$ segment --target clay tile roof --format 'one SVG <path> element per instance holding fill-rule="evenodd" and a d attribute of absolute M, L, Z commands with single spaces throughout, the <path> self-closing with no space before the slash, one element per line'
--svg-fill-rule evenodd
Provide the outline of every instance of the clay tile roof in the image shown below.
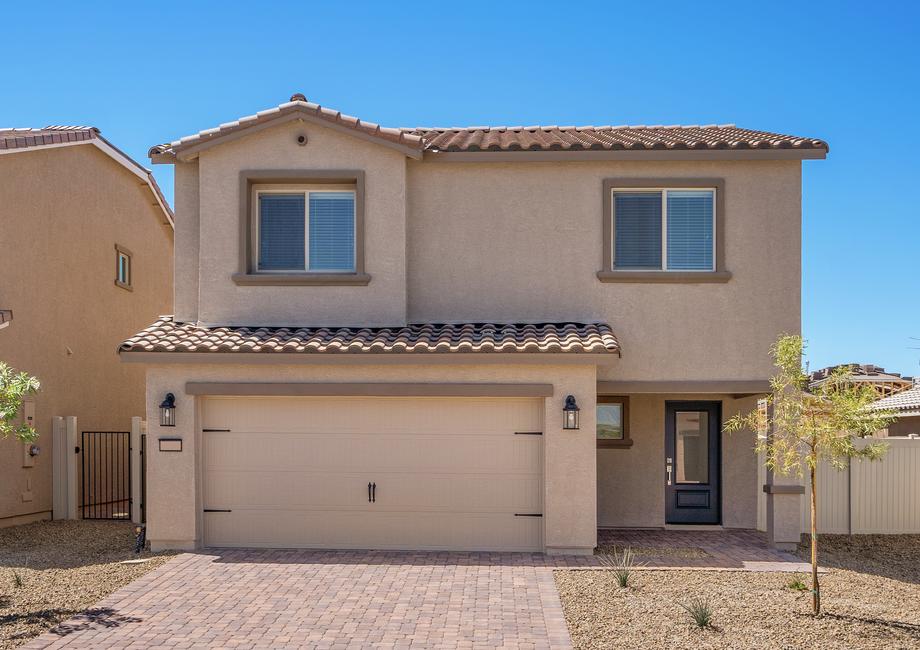
<path fill-rule="evenodd" d="M 196 353 L 231 352 L 317 354 L 353 353 L 407 354 L 454 353 L 620 353 L 619 344 L 609 325 L 602 323 L 547 323 L 535 324 L 513 323 L 416 324 L 401 327 L 369 328 L 342 327 L 204 327 L 193 324 L 176 323 L 171 316 L 164 316 L 150 326 L 124 342 L 120 347 L 119 352 L 151 352 Z"/>
<path fill-rule="evenodd" d="M 719 125 L 667 126 L 494 126 L 389 128 L 370 123 L 309 101 L 298 92 L 289 101 L 278 106 L 177 140 L 152 147 L 149 152 L 151 157 L 170 159 L 184 149 L 226 136 L 240 130 L 296 112 L 311 118 L 359 131 L 366 135 L 415 151 L 442 152 L 535 151 L 748 150 L 766 149 L 819 150 L 827 152 L 829 147 L 823 140 L 746 129 L 730 124 Z"/>
<path fill-rule="evenodd" d="M 88 126 L 75 126 L 53 125 L 42 128 L 0 128 L 0 150 L 20 149 L 24 148 L 90 140 L 98 138 L 100 133 L 97 128 Z"/>
<path fill-rule="evenodd" d="M 873 409 L 885 410 L 890 409 L 899 411 L 920 410 L 920 384 L 914 385 L 914 387 L 884 398 L 873 403 Z"/>
<path fill-rule="evenodd" d="M 226 136 L 238 131 L 294 113 L 299 113 L 307 117 L 357 131 L 367 136 L 414 150 L 421 151 L 424 144 L 421 137 L 414 135 L 403 129 L 384 127 L 374 123 L 363 121 L 356 117 L 344 114 L 339 111 L 308 101 L 302 93 L 295 93 L 290 100 L 276 107 L 243 117 L 177 140 L 151 147 L 149 151 L 150 156 L 174 155 L 184 149 Z"/>
<path fill-rule="evenodd" d="M 762 149 L 817 149 L 828 150 L 828 145 L 822 140 L 745 129 L 729 124 L 694 126 L 562 126 L 417 128 L 404 130 L 425 140 L 425 150 L 449 152 L 492 151 L 663 150 L 739 150 Z"/>

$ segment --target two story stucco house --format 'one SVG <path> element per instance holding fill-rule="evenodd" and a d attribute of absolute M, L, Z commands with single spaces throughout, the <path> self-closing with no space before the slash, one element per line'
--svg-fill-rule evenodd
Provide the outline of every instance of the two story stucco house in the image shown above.
<path fill-rule="evenodd" d="M 722 436 L 721 421 L 755 405 L 771 374 L 770 345 L 780 333 L 800 331 L 801 160 L 825 158 L 829 147 L 820 140 L 721 126 L 384 128 L 313 103 L 298 94 L 278 107 L 151 149 L 152 162 L 174 164 L 176 181 L 175 310 L 121 345 L 121 360 L 147 364 L 148 440 L 148 536 L 154 548 L 273 547 L 493 550 L 591 553 L 600 527 L 713 526 L 755 528 L 760 517 L 798 522 L 798 487 L 774 490 L 795 497 L 795 506 L 761 505 L 764 483 L 753 452 L 754 432 Z"/>

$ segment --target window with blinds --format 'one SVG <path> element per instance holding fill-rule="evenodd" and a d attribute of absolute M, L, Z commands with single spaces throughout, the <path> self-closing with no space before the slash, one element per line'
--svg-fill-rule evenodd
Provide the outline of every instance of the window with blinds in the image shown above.
<path fill-rule="evenodd" d="M 355 193 L 351 191 L 322 191 L 306 190 L 301 192 L 259 192 L 258 197 L 258 270 L 263 271 L 282 271 L 351 272 L 355 270 Z"/>
<path fill-rule="evenodd" d="M 613 190 L 612 210 L 613 228 L 613 268 L 619 270 L 707 271 L 714 271 L 714 221 L 715 189 L 675 189 L 633 190 Z"/>

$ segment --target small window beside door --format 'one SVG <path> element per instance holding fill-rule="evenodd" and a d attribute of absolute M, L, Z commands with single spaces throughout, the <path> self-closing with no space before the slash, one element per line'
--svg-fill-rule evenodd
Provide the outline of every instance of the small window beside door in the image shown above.
<path fill-rule="evenodd" d="M 629 418 L 628 397 L 622 396 L 598 396 L 596 408 L 596 435 L 598 448 L 627 448 L 632 446 L 632 441 L 629 435 Z"/>
<path fill-rule="evenodd" d="M 117 244 L 115 245 L 116 255 L 116 271 L 115 284 L 120 287 L 127 290 L 132 291 L 133 287 L 132 253 L 124 247 Z"/>

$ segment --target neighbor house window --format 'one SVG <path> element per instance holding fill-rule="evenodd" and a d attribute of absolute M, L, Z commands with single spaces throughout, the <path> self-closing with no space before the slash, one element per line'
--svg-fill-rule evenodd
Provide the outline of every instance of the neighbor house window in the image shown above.
<path fill-rule="evenodd" d="M 116 271 L 115 284 L 118 286 L 128 290 L 132 290 L 132 253 L 127 249 L 117 244 L 115 245 L 116 255 Z"/>
<path fill-rule="evenodd" d="M 715 271 L 715 220 L 716 188 L 654 188 L 622 189 L 614 188 L 611 202 L 612 210 L 612 268 L 616 270 L 639 271 Z"/>
<path fill-rule="evenodd" d="M 326 188 L 256 188 L 254 193 L 255 209 L 255 267 L 260 272 L 282 272 L 351 273 L 356 271 L 356 194 L 354 190 L 345 190 L 340 187 Z"/>
<path fill-rule="evenodd" d="M 632 442 L 629 436 L 628 407 L 628 397 L 610 396 L 598 396 L 596 410 L 596 435 L 598 448 L 630 447 Z"/>

